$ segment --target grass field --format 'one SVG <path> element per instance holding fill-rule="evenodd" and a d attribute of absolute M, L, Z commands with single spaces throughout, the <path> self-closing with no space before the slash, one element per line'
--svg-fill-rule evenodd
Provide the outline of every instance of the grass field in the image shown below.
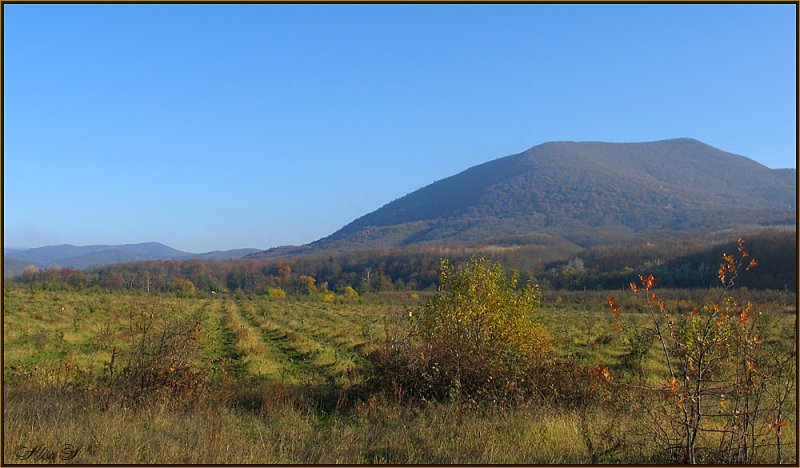
<path fill-rule="evenodd" d="M 642 433 L 640 415 L 611 406 L 595 408 L 589 413 L 531 402 L 518 407 L 466 406 L 459 403 L 406 403 L 384 394 L 358 391 L 370 369 L 369 354 L 383 345 L 386 334 L 403 327 L 408 308 L 420 301 L 418 293 L 400 292 L 359 299 L 277 298 L 224 295 L 200 298 L 102 292 L 47 291 L 8 285 L 4 288 L 4 408 L 3 462 L 154 463 L 584 463 L 591 461 L 620 463 L 663 462 L 663 453 Z M 588 364 L 602 364 L 621 376 L 630 331 L 647 322 L 649 316 L 622 292 L 547 292 L 536 318 L 558 354 Z M 136 331 L 149 311 L 164 317 L 199 317 L 199 328 L 191 350 L 183 350 L 181 365 L 202 377 L 202 387 L 194 388 L 183 405 L 171 405 L 168 397 L 138 406 L 116 402 L 112 393 L 100 393 L 112 359 L 131 355 L 138 343 Z M 770 313 L 770 336 L 777 342 L 790 340 L 796 323 L 795 298 L 779 293 L 750 292 L 751 300 Z M 795 462 L 795 402 L 792 396 L 783 435 L 785 462 Z M 703 300 L 708 291 L 664 291 L 662 295 L 674 308 Z M 623 306 L 622 331 L 612 329 L 610 311 L 603 307 L 607 295 L 618 295 Z M 657 377 L 666 366 L 657 352 L 650 352 L 641 369 Z M 775 451 L 765 448 L 758 460 L 773 463 Z M 625 444 L 618 446 L 608 431 L 624 435 Z"/>

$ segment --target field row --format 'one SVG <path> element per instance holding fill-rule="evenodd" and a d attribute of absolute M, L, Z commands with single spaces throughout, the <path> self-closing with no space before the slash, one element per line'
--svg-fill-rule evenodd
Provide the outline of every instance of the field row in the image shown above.
<path fill-rule="evenodd" d="M 65 364 L 96 374 L 103 373 L 113 352 L 122 353 L 131 346 L 137 321 L 136 313 L 151 307 L 160 314 L 178 316 L 199 312 L 202 317 L 200 340 L 203 361 L 224 369 L 237 379 L 250 378 L 308 384 L 340 384 L 355 378 L 356 368 L 364 363 L 365 357 L 380 342 L 387 317 L 401 316 L 405 306 L 355 303 L 343 304 L 263 298 L 258 300 L 225 298 L 213 299 L 195 299 L 97 293 L 85 294 L 62 292 L 32 292 L 19 288 L 5 291 L 4 320 L 4 347 L 5 371 L 48 371 Z"/>
<path fill-rule="evenodd" d="M 370 354 L 385 345 L 385 337 L 407 326 L 408 309 L 419 302 L 409 295 L 377 296 L 358 301 L 328 303 L 317 299 L 219 296 L 211 298 L 182 298 L 160 295 L 54 291 L 8 286 L 4 291 L 4 462 L 15 462 L 19 448 L 37 444 L 55 448 L 67 443 L 82 448 L 74 463 L 424 463 L 664 463 L 670 459 L 663 446 L 651 439 L 652 429 L 668 427 L 645 416 L 655 410 L 675 415 L 674 400 L 651 396 L 645 401 L 620 391 L 616 399 L 597 406 L 551 407 L 536 400 L 518 408 L 470 407 L 458 402 L 427 402 L 412 405 L 390 393 L 364 391 L 359 384 L 371 368 Z M 622 292 L 547 293 L 533 319 L 558 354 L 581 364 L 607 366 L 619 382 L 638 371 L 654 389 L 665 386 L 666 363 L 654 339 L 644 360 L 636 363 L 631 348 L 650 324 L 650 314 Z M 192 374 L 156 389 L 156 404 L 128 405 L 129 387 L 114 387 L 115 381 L 103 377 L 158 348 L 173 334 L 187 337 L 192 352 L 167 354 L 166 366 L 151 366 L 160 377 L 180 374 L 184 356 L 194 370 L 208 373 L 195 394 L 191 388 Z M 757 303 L 757 308 L 774 312 L 765 316 L 769 339 L 783 345 L 794 343 L 795 313 L 779 297 Z M 792 394 L 786 402 L 782 437 L 783 461 L 793 463 L 796 437 L 795 400 Z M 664 295 L 674 308 L 702 300 L 707 292 L 667 291 Z M 761 446 L 756 462 L 772 463 L 776 456 L 774 437 L 759 435 Z M 620 331 L 611 326 L 615 316 L 603 304 L 606 296 L 617 295 L 623 307 Z M 177 407 L 169 406 L 171 383 L 190 385 Z M 725 430 L 707 417 L 710 429 Z M 63 385 L 77 378 L 86 378 L 75 385 Z M 713 440 L 718 431 L 703 435 Z"/>
<path fill-rule="evenodd" d="M 294 299 L 217 297 L 206 299 L 159 296 L 32 290 L 25 288 L 7 288 L 4 292 L 4 372 L 50 371 L 65 365 L 98 375 L 105 371 L 113 353 L 122 354 L 136 338 L 137 315 L 146 309 L 165 316 L 180 316 L 198 313 L 202 318 L 200 341 L 201 355 L 196 358 L 216 371 L 223 371 L 238 379 L 270 380 L 307 385 L 347 386 L 358 381 L 358 369 L 366 365 L 366 356 L 380 346 L 388 332 L 402 325 L 408 309 L 418 303 L 412 299 L 339 303 Z M 535 319 L 559 355 L 577 357 L 584 363 L 618 364 L 624 360 L 635 331 L 649 324 L 650 316 L 646 311 L 632 306 L 622 310 L 622 330 L 613 330 L 611 312 L 597 304 L 604 293 L 593 292 L 576 298 L 546 297 Z M 770 336 L 779 341 L 790 336 L 793 313 L 783 312 L 784 320 L 772 320 Z M 656 371 L 665 369 L 659 353 L 651 353 L 643 368 Z"/>

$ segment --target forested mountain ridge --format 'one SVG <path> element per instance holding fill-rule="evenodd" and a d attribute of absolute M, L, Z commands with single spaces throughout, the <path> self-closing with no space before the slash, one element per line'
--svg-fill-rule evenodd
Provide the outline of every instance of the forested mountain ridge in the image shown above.
<path fill-rule="evenodd" d="M 521 153 L 489 161 L 428 185 L 355 220 L 329 236 L 288 252 L 288 256 L 323 251 L 344 251 L 362 248 L 394 247 L 418 244 L 476 243 L 483 244 L 514 243 L 524 246 L 531 234 L 548 235 L 585 246 L 623 241 L 648 232 L 686 232 L 711 229 L 722 229 L 739 225 L 796 224 L 796 169 L 770 169 L 748 158 L 723 151 L 693 139 L 682 138 L 642 143 L 554 142 L 542 144 Z M 252 256 L 273 256 L 266 252 Z"/>

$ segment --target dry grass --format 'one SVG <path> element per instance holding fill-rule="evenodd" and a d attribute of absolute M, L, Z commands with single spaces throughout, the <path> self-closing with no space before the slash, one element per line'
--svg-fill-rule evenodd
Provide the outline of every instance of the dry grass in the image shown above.
<path fill-rule="evenodd" d="M 454 405 L 432 405 L 414 408 L 379 400 L 366 401 L 347 410 L 320 415 L 311 403 L 279 391 L 262 388 L 263 394 L 251 408 L 239 401 L 254 397 L 252 390 L 242 390 L 222 406 L 218 402 L 197 406 L 191 411 L 170 410 L 163 406 L 126 409 L 116 405 L 100 412 L 82 394 L 49 390 L 16 388 L 6 391 L 4 463 L 15 462 L 17 447 L 42 445 L 54 451 L 68 444 L 82 448 L 73 461 L 80 463 L 373 463 L 583 463 L 588 457 L 581 441 L 578 420 L 575 415 L 529 408 L 510 411 L 466 410 Z"/>
<path fill-rule="evenodd" d="M 41 451 L 26 460 L 16 459 L 21 447 L 45 446 L 44 458 L 56 457 L 55 462 L 98 463 L 184 463 L 217 464 L 275 463 L 348 464 L 371 463 L 523 463 L 587 463 L 591 456 L 584 440 L 587 432 L 596 450 L 608 446 L 604 436 L 625 437 L 624 449 L 599 454 L 596 461 L 618 463 L 664 462 L 663 454 L 650 444 L 640 415 L 630 409 L 591 407 L 587 416 L 576 409 L 557 408 L 535 403 L 510 409 L 464 407 L 454 403 L 407 404 L 390 396 L 358 393 L 359 378 L 351 372 L 366 366 L 365 355 L 379 347 L 386 325 L 415 301 L 385 300 L 345 303 L 287 299 L 198 299 L 84 292 L 50 292 L 13 288 L 4 290 L 4 351 L 3 463 L 32 462 Z M 109 359 L 107 342 L 126 328 L 124 311 L 133 305 L 161 302 L 179 311 L 204 310 L 206 331 L 198 342 L 210 366 L 241 365 L 243 375 L 210 376 L 205 393 L 193 394 L 191 404 L 173 405 L 155 403 L 132 408 L 96 399 L 88 390 Z M 574 306 L 556 307 L 544 302 L 541 326 L 548 330 L 554 347 L 561 355 L 577 355 L 585 364 L 604 363 L 617 373 L 626 371 L 619 362 L 626 349 L 626 334 L 610 332 L 608 311 Z M 792 415 L 783 433 L 785 461 L 794 463 L 795 419 Z M 795 321 L 793 313 L 780 316 L 772 325 L 778 337 Z M 644 361 L 645 373 L 656 374 L 664 370 L 656 352 Z M 72 460 L 58 459 L 65 443 L 81 448 Z M 624 324 L 639 324 L 643 315 L 623 312 Z M 764 449 L 759 461 L 774 463 L 774 450 Z M 795 403 L 792 398 L 786 412 L 793 415 Z"/>

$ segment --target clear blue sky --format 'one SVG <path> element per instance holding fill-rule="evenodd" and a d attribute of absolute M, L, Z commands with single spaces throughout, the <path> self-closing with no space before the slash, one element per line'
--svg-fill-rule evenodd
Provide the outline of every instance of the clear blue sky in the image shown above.
<path fill-rule="evenodd" d="M 792 5 L 43 5 L 4 5 L 4 246 L 157 242 L 193 252 L 306 243 L 328 235 L 354 219 L 416 189 L 474 165 L 553 140 L 645 141 L 688 136 L 775 168 L 796 166 L 796 6 Z"/>

